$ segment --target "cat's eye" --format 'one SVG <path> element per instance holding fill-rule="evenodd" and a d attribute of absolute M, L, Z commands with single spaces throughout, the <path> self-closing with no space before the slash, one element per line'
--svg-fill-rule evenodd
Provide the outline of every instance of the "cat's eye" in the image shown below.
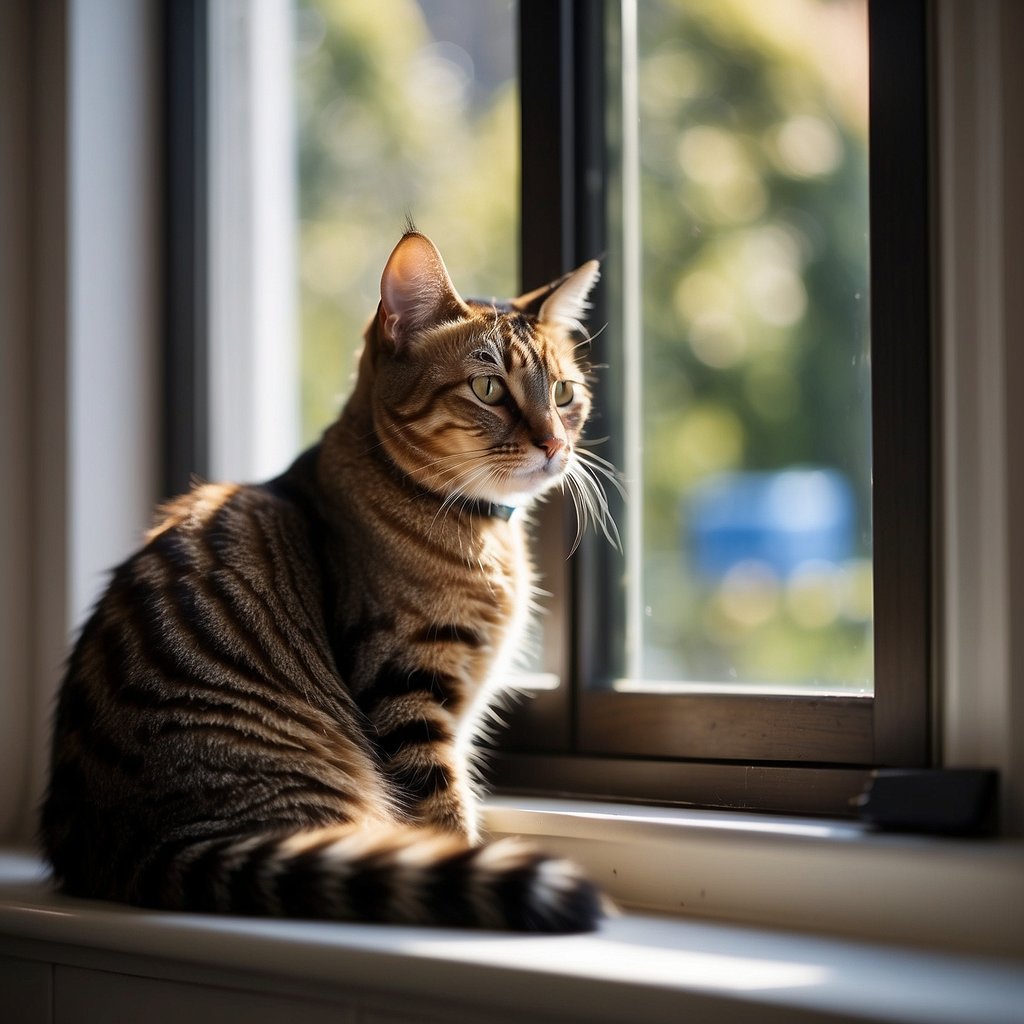
<path fill-rule="evenodd" d="M 507 394 L 507 388 L 501 379 L 494 375 L 486 375 L 473 378 L 470 383 L 475 396 L 487 405 L 498 405 L 504 400 Z"/>
<path fill-rule="evenodd" d="M 556 406 L 565 406 L 572 402 L 574 395 L 574 388 L 572 382 L 568 381 L 557 381 L 554 386 L 553 396 Z"/>

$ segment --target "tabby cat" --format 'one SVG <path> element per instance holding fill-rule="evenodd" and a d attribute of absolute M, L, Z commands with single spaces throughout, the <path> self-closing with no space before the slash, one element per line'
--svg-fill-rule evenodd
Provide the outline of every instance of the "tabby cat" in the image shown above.
<path fill-rule="evenodd" d="M 339 418 L 283 475 L 262 485 L 202 484 L 163 508 L 143 547 L 117 569 L 73 650 L 55 716 L 51 776 L 42 814 L 42 840 L 57 881 L 71 894 L 166 909 L 543 931 L 590 930 L 600 916 L 601 898 L 575 866 L 515 839 L 481 843 L 470 759 L 472 741 L 513 657 L 520 652 L 532 589 L 520 510 L 558 482 L 593 504 L 601 495 L 578 441 L 591 404 L 577 335 L 598 266 L 589 262 L 556 283 L 502 305 L 461 299 L 430 239 L 411 230 L 397 244 L 383 272 L 379 308 L 367 329 L 354 390 Z"/>

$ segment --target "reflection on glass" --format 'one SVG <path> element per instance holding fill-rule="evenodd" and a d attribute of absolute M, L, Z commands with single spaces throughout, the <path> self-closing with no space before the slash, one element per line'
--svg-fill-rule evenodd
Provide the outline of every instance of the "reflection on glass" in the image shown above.
<path fill-rule="evenodd" d="M 627 562 L 629 687 L 670 683 L 745 684 L 869 692 L 872 686 L 867 154 L 867 40 L 865 0 L 646 0 L 625 3 L 613 23 L 613 74 L 623 82 L 621 117 L 614 128 L 622 167 L 612 214 L 622 265 L 612 278 L 625 282 L 611 303 L 625 340 L 626 467 L 630 489 Z"/>
<path fill-rule="evenodd" d="M 295 51 L 299 168 L 302 413 L 304 439 L 312 441 L 335 416 L 347 389 L 365 324 L 377 306 L 380 270 L 403 228 L 406 213 L 438 244 L 461 291 L 470 296 L 517 295 L 518 183 L 518 94 L 515 67 L 514 9 L 503 0 L 295 0 Z"/>

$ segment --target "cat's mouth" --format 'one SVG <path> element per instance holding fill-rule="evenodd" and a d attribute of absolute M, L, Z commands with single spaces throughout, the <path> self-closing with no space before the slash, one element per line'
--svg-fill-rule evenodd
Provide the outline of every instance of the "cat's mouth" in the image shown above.
<path fill-rule="evenodd" d="M 518 506 L 527 504 L 560 482 L 569 471 L 573 455 L 571 448 L 566 444 L 550 455 L 543 449 L 529 449 L 506 453 L 504 464 L 493 464 L 490 470 L 471 470 L 463 477 L 453 475 L 413 472 L 420 486 L 439 494 L 448 494 L 453 501 L 460 497 L 483 501 Z"/>
<path fill-rule="evenodd" d="M 529 453 L 522 463 L 509 471 L 503 482 L 501 500 L 507 500 L 518 497 L 525 499 L 537 497 L 559 481 L 568 469 L 571 453 L 569 447 L 565 447 L 551 456 L 541 451 Z"/>

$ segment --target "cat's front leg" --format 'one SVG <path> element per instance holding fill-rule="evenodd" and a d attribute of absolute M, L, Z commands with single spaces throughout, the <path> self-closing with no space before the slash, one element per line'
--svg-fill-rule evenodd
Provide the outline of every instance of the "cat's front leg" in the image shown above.
<path fill-rule="evenodd" d="M 469 785 L 467 769 L 452 750 L 434 750 L 429 756 L 429 762 L 423 756 L 423 751 L 412 752 L 407 749 L 392 760 L 391 768 L 411 820 L 418 824 L 431 825 L 446 833 L 455 834 L 475 845 L 479 840 L 476 799 Z"/>
<path fill-rule="evenodd" d="M 470 770 L 456 740 L 461 713 L 467 703 L 456 677 L 432 669 L 410 668 L 387 663 L 378 672 L 373 684 L 357 698 L 372 727 L 367 734 L 379 757 L 382 770 L 396 804 L 412 822 L 431 825 L 474 842 L 478 839 L 475 800 L 470 784 Z"/>

